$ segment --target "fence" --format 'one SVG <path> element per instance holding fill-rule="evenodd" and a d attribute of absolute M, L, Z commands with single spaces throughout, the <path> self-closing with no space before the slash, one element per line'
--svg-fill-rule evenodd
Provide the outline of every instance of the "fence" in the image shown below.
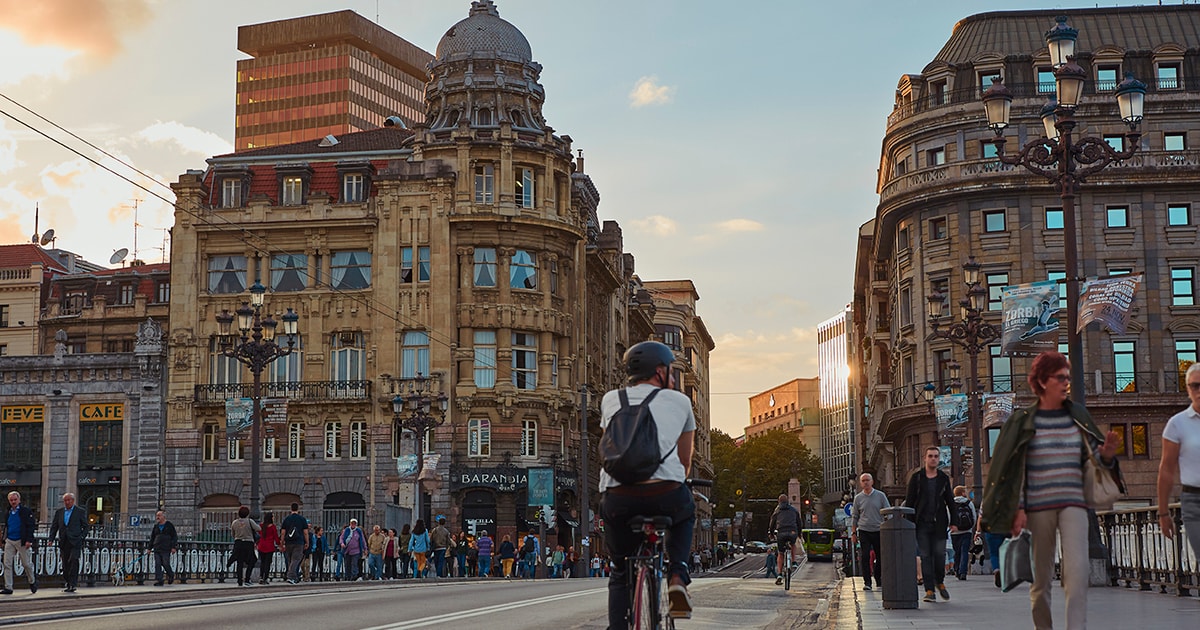
<path fill-rule="evenodd" d="M 1200 588 L 1200 569 L 1195 552 L 1188 543 L 1179 505 L 1174 503 L 1170 508 L 1171 518 L 1175 522 L 1176 534 L 1173 538 L 1164 537 L 1158 523 L 1156 506 L 1100 513 L 1102 539 L 1109 550 L 1112 584 L 1148 591 L 1157 586 L 1162 593 L 1174 588 L 1177 595 L 1185 596 Z"/>

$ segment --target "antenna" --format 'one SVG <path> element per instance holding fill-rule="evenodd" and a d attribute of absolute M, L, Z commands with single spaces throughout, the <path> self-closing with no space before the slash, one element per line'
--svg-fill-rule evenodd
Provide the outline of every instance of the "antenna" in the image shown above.
<path fill-rule="evenodd" d="M 138 222 L 138 205 L 142 200 L 136 197 L 132 199 L 134 203 L 133 208 L 133 247 L 132 251 L 134 260 L 138 260 L 138 229 L 140 225 Z"/>
<path fill-rule="evenodd" d="M 40 245 L 44 247 L 49 244 L 52 243 L 55 238 L 55 230 L 51 228 L 46 231 L 41 237 L 40 241 Z"/>
<path fill-rule="evenodd" d="M 171 234 L 170 228 L 157 228 L 164 233 L 163 234 L 162 246 L 154 248 L 160 250 L 162 256 L 161 263 L 166 263 L 166 254 L 168 250 L 167 242 Z"/>
<path fill-rule="evenodd" d="M 31 240 L 32 243 L 36 244 L 40 242 L 38 231 L 39 224 L 40 204 L 35 202 L 35 228 Z"/>
<path fill-rule="evenodd" d="M 117 264 L 122 262 L 130 251 L 126 248 L 120 248 L 113 253 L 109 260 L 109 264 Z"/>

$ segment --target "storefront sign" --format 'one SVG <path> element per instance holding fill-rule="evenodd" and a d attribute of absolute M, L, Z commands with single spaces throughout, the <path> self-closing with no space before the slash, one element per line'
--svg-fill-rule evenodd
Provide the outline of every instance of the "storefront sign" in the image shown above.
<path fill-rule="evenodd" d="M 501 492 L 515 492 L 529 483 L 528 470 L 514 467 L 475 468 L 451 467 L 450 488 L 451 492 L 469 488 L 491 488 Z M 574 490 L 578 484 L 576 475 L 558 471 L 554 476 L 554 482 L 558 490 Z M 431 466 L 432 459 L 427 454 L 425 465 L 427 469 Z M 415 465 L 415 456 L 411 461 Z M 403 476 L 404 471 L 400 470 Z"/>
<path fill-rule="evenodd" d="M 124 417 L 125 403 L 101 403 L 99 404 L 80 404 L 79 416 L 81 421 L 122 421 Z"/>
<path fill-rule="evenodd" d="M 45 405 L 9 405 L 5 406 L 0 406 L 0 422 L 5 423 L 39 423 L 44 421 L 45 411 Z"/>

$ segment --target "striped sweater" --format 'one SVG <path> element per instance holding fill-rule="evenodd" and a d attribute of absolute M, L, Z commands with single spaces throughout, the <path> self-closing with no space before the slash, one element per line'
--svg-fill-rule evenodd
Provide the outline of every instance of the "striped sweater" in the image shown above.
<path fill-rule="evenodd" d="M 1043 410 L 1039 409 L 1034 416 L 1035 433 L 1028 446 L 1026 462 L 1026 485 L 1020 506 L 1027 511 L 1053 510 L 1068 507 L 1087 507 L 1083 494 L 1082 447 L 1082 434 L 1066 410 Z"/>

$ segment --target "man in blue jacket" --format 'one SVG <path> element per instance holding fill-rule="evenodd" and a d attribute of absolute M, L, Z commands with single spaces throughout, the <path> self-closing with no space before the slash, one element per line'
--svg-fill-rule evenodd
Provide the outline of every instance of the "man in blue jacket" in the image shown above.
<path fill-rule="evenodd" d="M 32 593 L 36 593 L 38 589 L 32 561 L 37 523 L 32 511 L 22 505 L 19 491 L 8 492 L 8 501 L 10 506 L 5 523 L 3 562 L 5 585 L 0 594 L 11 595 L 15 580 L 15 558 L 19 556 Z"/>

